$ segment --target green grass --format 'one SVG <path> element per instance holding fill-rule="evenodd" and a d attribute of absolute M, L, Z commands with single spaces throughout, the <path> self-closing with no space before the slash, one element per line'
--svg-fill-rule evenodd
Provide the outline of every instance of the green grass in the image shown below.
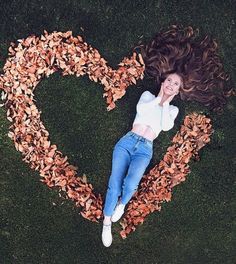
<path fill-rule="evenodd" d="M 172 201 L 163 205 L 162 210 L 149 216 L 141 226 L 124 241 L 119 236 L 120 227 L 118 223 L 113 227 L 114 241 L 110 248 L 105 248 L 100 240 L 102 224 L 94 224 L 81 217 L 73 202 L 59 197 L 57 189 L 50 189 L 39 181 L 40 176 L 23 162 L 21 154 L 15 150 L 13 143 L 7 135 L 10 124 L 6 118 L 6 110 L 0 107 L 0 263 L 9 264 L 57 263 L 156 263 L 160 264 L 221 263 L 229 264 L 236 263 L 236 194 L 235 190 L 236 146 L 236 104 L 235 97 L 230 99 L 222 115 L 213 114 L 199 104 L 177 101 L 180 112 L 175 128 L 159 135 L 154 144 L 154 155 L 148 170 L 162 158 L 185 116 L 193 110 L 202 111 L 211 117 L 215 132 L 210 143 L 200 151 L 201 161 L 191 163 L 191 171 L 186 181 L 174 189 Z M 219 44 L 219 50 L 226 70 L 236 84 L 236 52 L 236 15 L 235 1 L 169 1 L 165 0 L 153 1 L 100 1 L 96 0 L 44 1 L 18 1 L 2 0 L 0 14 L 0 67 L 2 68 L 7 57 L 7 50 L 10 43 L 32 34 L 41 35 L 45 28 L 48 32 L 73 30 L 73 35 L 82 35 L 87 42 L 97 49 L 114 69 L 123 57 L 131 54 L 132 47 L 141 41 L 148 41 L 159 30 L 175 23 L 192 26 L 200 29 L 200 36 L 207 34 L 214 36 Z M 71 76 L 63 77 L 56 73 L 49 78 L 42 80 L 35 92 L 35 97 L 38 108 L 42 111 L 41 117 L 50 134 L 50 140 L 68 157 L 71 164 L 78 166 L 81 175 L 85 173 L 97 192 L 105 193 L 111 167 L 112 150 L 117 140 L 131 128 L 135 113 L 135 106 L 141 93 L 147 89 L 155 91 L 154 82 L 146 79 L 135 86 L 129 87 L 125 96 L 117 103 L 117 107 L 111 112 L 106 112 L 106 104 L 102 96 L 104 87 L 90 81 L 88 77 L 78 78 Z"/>

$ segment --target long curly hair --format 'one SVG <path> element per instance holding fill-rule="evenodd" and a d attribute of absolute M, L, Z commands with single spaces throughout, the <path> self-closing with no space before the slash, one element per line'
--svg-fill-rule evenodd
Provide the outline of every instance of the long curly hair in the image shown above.
<path fill-rule="evenodd" d="M 181 99 L 189 101 L 193 100 L 199 102 L 208 107 L 212 110 L 218 112 L 222 112 L 223 107 L 226 103 L 226 98 L 235 93 L 234 89 L 231 86 L 231 82 L 227 73 L 225 73 L 217 51 L 218 46 L 215 40 L 207 35 L 201 40 L 197 40 L 198 30 L 194 31 L 191 26 L 185 27 L 178 25 L 173 25 L 166 31 L 162 31 L 159 33 L 147 44 L 140 45 L 135 48 L 140 48 L 145 65 L 145 72 L 147 75 L 155 78 L 158 86 L 159 86 L 169 73 L 176 73 L 180 75 L 183 81 L 183 85 L 180 89 L 179 95 Z"/>

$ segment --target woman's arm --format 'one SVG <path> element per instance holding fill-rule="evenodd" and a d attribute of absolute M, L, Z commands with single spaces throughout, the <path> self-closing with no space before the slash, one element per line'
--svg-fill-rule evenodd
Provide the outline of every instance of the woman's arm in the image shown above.
<path fill-rule="evenodd" d="M 160 103 L 161 99 L 161 97 L 154 97 L 154 99 L 153 99 L 153 95 L 148 91 L 144 91 L 146 92 L 143 92 L 137 104 L 136 109 L 138 113 L 141 112 L 146 112 L 150 111 L 150 110 L 154 105 L 158 105 Z M 152 97 L 152 100 L 149 99 L 151 99 Z"/>
<path fill-rule="evenodd" d="M 169 102 L 165 102 L 163 103 L 162 118 L 162 129 L 163 131 L 167 131 L 171 129 L 174 125 L 174 121 L 177 116 L 179 112 L 179 111 L 178 107 L 171 105 L 169 105 Z"/>

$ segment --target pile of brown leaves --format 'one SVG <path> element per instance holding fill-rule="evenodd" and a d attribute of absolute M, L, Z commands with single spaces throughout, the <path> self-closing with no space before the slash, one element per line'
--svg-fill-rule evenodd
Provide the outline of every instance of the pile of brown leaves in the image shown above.
<path fill-rule="evenodd" d="M 51 145 L 48 132 L 40 119 L 40 114 L 35 103 L 33 91 L 41 79 L 49 76 L 56 71 L 61 70 L 63 75 L 75 74 L 77 76 L 81 76 L 87 74 L 92 81 L 99 82 L 104 85 L 105 92 L 103 97 L 107 96 L 108 110 L 115 108 L 115 101 L 120 98 L 125 94 L 125 89 L 139 78 L 143 78 L 144 66 L 141 56 L 139 54 L 139 63 L 135 52 L 131 58 L 124 58 L 117 70 L 113 70 L 100 55 L 98 51 L 83 41 L 80 36 L 73 37 L 71 30 L 65 33 L 59 32 L 54 32 L 49 34 L 45 31 L 41 37 L 31 36 L 25 39 L 18 40 L 18 45 L 11 43 L 9 50 L 9 57 L 6 62 L 4 68 L 4 74 L 0 76 L 0 87 L 5 93 L 5 106 L 7 109 L 7 119 L 13 123 L 10 128 L 8 135 L 14 141 L 16 149 L 23 154 L 25 162 L 30 164 L 31 168 L 39 171 L 42 177 L 41 181 L 45 183 L 50 187 L 58 186 L 60 190 L 65 191 L 68 197 L 75 201 L 77 206 L 81 206 L 83 210 L 81 213 L 84 217 L 92 221 L 98 221 L 102 214 L 102 202 L 101 195 L 95 196 L 92 185 L 87 183 L 85 177 L 76 177 L 77 172 L 77 168 L 68 164 L 67 157 L 57 150 L 57 145 Z"/>
<path fill-rule="evenodd" d="M 137 225 L 142 224 L 147 215 L 156 210 L 160 211 L 162 202 L 171 200 L 171 196 L 172 188 L 185 180 L 187 175 L 190 171 L 188 162 L 193 157 L 197 160 L 199 159 L 198 152 L 204 145 L 210 141 L 210 135 L 214 132 L 210 123 L 210 119 L 201 114 L 193 113 L 192 115 L 186 116 L 179 132 L 175 136 L 172 141 L 174 143 L 168 149 L 162 161 L 152 169 L 148 174 L 144 176 L 140 184 L 140 187 L 129 203 L 125 216 L 120 223 L 123 230 L 119 233 L 124 239 L 131 232 L 135 230 Z"/>

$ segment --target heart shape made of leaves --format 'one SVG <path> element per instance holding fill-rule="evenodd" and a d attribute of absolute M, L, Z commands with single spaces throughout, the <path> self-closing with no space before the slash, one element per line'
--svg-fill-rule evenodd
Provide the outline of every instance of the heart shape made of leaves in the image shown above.
<path fill-rule="evenodd" d="M 96 222 L 101 218 L 103 201 L 100 194 L 96 195 L 91 184 L 87 182 L 86 178 L 76 177 L 78 168 L 69 164 L 67 156 L 63 156 L 55 144 L 51 145 L 48 132 L 40 119 L 40 113 L 34 103 L 33 91 L 43 77 L 47 77 L 58 70 L 62 70 L 62 75 L 72 75 L 80 76 L 87 74 L 92 81 L 99 82 L 104 85 L 104 97 L 107 97 L 108 111 L 112 110 L 115 106 L 115 101 L 124 96 L 126 88 L 137 80 L 143 78 L 144 70 L 144 64 L 140 54 L 133 53 L 132 58 L 124 58 L 120 64 L 118 69 L 114 70 L 108 66 L 97 50 L 84 42 L 80 36 L 73 37 L 71 30 L 65 33 L 59 32 L 49 33 L 45 31 L 41 37 L 31 36 L 25 39 L 18 40 L 18 45 L 12 44 L 9 48 L 9 56 L 3 68 L 4 74 L 0 76 L 0 88 L 4 91 L 2 99 L 6 99 L 5 105 L 7 109 L 7 119 L 12 123 L 8 136 L 14 141 L 16 149 L 24 155 L 23 161 L 30 164 L 30 168 L 40 171 L 41 181 L 51 187 L 58 186 L 70 199 L 74 200 L 77 206 L 82 207 L 81 215 L 87 219 Z M 130 232 L 135 230 L 135 226 L 142 223 L 147 215 L 155 210 L 160 210 L 160 204 L 164 201 L 170 201 L 172 188 L 184 180 L 189 171 L 188 163 L 191 157 L 198 157 L 198 150 L 210 141 L 210 136 L 212 132 L 210 118 L 194 113 L 184 119 L 184 124 L 172 141 L 174 144 L 168 150 L 162 161 L 143 177 L 140 188 L 129 204 L 125 218 L 121 222 L 123 230 L 120 234 L 124 239 Z"/>

